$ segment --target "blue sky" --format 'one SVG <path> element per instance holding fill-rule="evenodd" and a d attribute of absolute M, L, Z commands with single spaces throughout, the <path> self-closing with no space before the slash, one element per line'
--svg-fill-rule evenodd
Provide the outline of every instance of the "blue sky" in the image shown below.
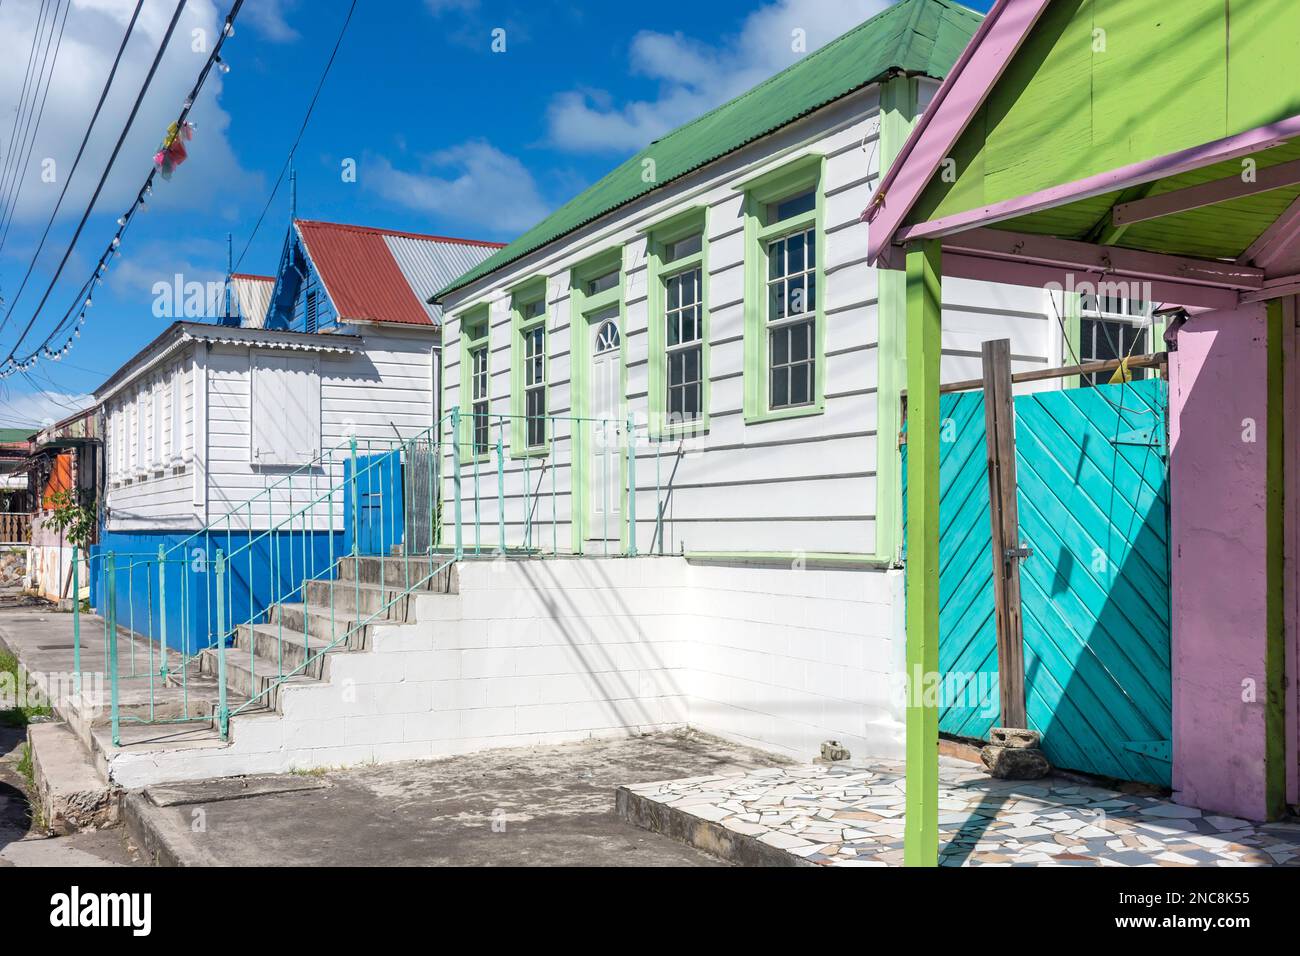
<path fill-rule="evenodd" d="M 811 51 L 888 5 L 887 0 L 664 0 L 654 4 L 489 0 L 361 0 L 296 158 L 299 216 L 474 238 L 508 240 L 653 138 L 757 83 L 792 61 L 791 29 L 805 29 Z M 187 281 L 217 281 L 224 273 L 227 232 L 239 258 L 269 195 L 349 5 L 348 0 L 248 0 L 225 51 L 231 72 L 213 76 L 193 111 L 196 128 L 188 162 L 157 187 L 149 213 L 135 220 L 68 356 L 0 382 L 0 426 L 33 424 L 64 416 L 110 373 L 159 333 L 170 319 L 154 316 L 153 285 L 179 274 Z M 148 0 L 98 126 L 27 288 L 15 299 L 122 36 L 135 0 L 57 0 L 70 5 L 61 43 L 37 46 L 38 58 L 53 65 L 40 124 L 28 120 L 30 157 L 20 178 L 0 176 L 0 197 L 16 193 L 13 225 L 0 251 L 0 343 L 6 355 L 46 288 L 126 117 L 174 6 L 173 0 Z M 70 306 L 146 173 L 165 126 L 175 116 L 229 5 L 228 0 L 191 0 L 96 209 L 24 350 L 38 343 Z M 41 0 L 6 0 L 0 8 L 0 160 L 25 113 L 16 112 L 33 38 L 59 32 L 40 18 Z M 284 185 L 239 267 L 244 272 L 273 272 L 287 227 L 289 198 Z M 54 159 L 54 182 L 42 178 L 42 159 Z M 356 163 L 355 183 L 341 175 L 347 159 Z"/>

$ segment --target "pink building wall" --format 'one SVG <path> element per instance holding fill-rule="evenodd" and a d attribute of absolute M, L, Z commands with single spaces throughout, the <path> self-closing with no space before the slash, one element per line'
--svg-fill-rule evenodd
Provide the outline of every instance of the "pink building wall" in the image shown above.
<path fill-rule="evenodd" d="M 1266 819 L 1266 573 L 1267 335 L 1265 306 L 1252 304 L 1232 311 L 1196 315 L 1179 331 L 1177 351 L 1170 355 L 1170 433 L 1173 723 L 1173 784 L 1177 801 L 1222 813 L 1257 819 Z M 1289 734 L 1289 766 L 1295 766 L 1294 734 Z"/>

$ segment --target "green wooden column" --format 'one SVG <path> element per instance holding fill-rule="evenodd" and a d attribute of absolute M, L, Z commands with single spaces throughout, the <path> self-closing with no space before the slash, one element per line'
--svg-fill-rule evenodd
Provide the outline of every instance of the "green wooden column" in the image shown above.
<path fill-rule="evenodd" d="M 925 692 L 938 674 L 939 566 L 939 445 L 940 437 L 939 380 L 941 345 L 941 254 L 939 241 L 926 241 L 909 247 L 906 258 L 908 441 L 907 469 L 908 495 L 907 507 L 908 539 L 906 573 L 906 656 L 907 678 L 906 730 L 906 806 L 904 861 L 906 866 L 936 866 L 938 861 L 938 702 Z"/>

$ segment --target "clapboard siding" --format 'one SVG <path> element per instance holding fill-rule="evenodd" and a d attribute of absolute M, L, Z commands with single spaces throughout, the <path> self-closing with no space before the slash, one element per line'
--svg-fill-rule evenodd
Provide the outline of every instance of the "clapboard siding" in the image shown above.
<path fill-rule="evenodd" d="M 278 409 L 252 409 L 250 361 L 257 346 L 191 343 L 183 361 L 181 416 L 184 453 L 180 464 L 140 478 L 110 482 L 107 497 L 110 530 L 146 530 L 160 528 L 195 528 L 208 524 L 240 530 L 250 525 L 260 530 L 295 515 L 294 529 L 341 527 L 345 501 L 336 493 L 331 512 L 329 501 L 316 501 L 341 481 L 352 435 L 356 435 L 359 455 L 391 450 L 398 434 L 410 439 L 433 425 L 434 371 L 430 351 L 436 340 L 430 331 L 368 326 L 348 330 L 361 338 L 351 354 L 319 353 L 321 452 L 334 450 L 332 466 L 303 469 L 293 479 L 266 491 L 295 469 L 255 465 L 251 459 L 251 415 L 281 413 Z M 109 474 L 115 476 L 116 429 L 127 428 L 129 473 L 134 467 L 134 418 L 119 426 L 120 409 L 131 411 L 142 390 L 111 398 L 105 409 L 110 419 Z M 195 449 L 194 383 L 206 382 L 206 419 L 202 447 Z M 169 399 L 163 408 L 164 447 L 173 417 Z M 197 373 L 194 349 L 203 348 L 205 374 Z M 152 417 L 147 418 L 147 447 L 152 448 Z M 207 493 L 195 495 L 196 469 L 201 477 L 198 483 Z"/>
<path fill-rule="evenodd" d="M 556 415 L 573 414 L 570 282 L 571 268 L 609 249 L 622 248 L 626 413 L 645 423 L 649 391 L 647 226 L 692 207 L 706 207 L 710 419 L 708 433 L 679 442 L 639 442 L 635 465 L 638 550 L 657 549 L 658 508 L 663 508 L 665 550 L 874 554 L 877 463 L 884 451 L 897 456 L 897 436 L 877 434 L 879 363 L 878 271 L 866 263 L 866 226 L 858 220 L 879 179 L 877 90 L 870 87 L 702 169 L 451 295 L 446 305 L 445 406 L 461 404 L 460 314 L 488 304 L 490 408 L 493 415 L 510 414 L 510 288 L 539 274 L 547 277 L 549 412 Z M 743 415 L 745 241 L 742 182 L 808 152 L 824 155 L 825 408 L 822 414 L 751 423 Z M 1052 337 L 1043 292 L 955 280 L 944 288 L 944 380 L 978 375 L 979 342 L 992 337 L 1011 337 L 1018 369 L 1057 364 L 1048 360 Z M 521 460 L 505 456 L 503 486 L 498 489 L 496 453 L 479 464 L 476 483 L 462 478 L 462 518 L 476 506 L 483 547 L 498 546 L 503 505 L 508 547 L 521 544 L 531 515 L 534 545 L 555 535 L 562 551 L 572 547 L 568 493 L 572 441 L 562 436 L 554 442 L 556 501 L 552 505 L 550 485 L 526 495 Z M 475 544 L 475 527 L 468 527 L 464 540 Z M 550 528 L 552 506 L 560 525 Z M 555 430 L 567 437 L 567 423 Z"/>

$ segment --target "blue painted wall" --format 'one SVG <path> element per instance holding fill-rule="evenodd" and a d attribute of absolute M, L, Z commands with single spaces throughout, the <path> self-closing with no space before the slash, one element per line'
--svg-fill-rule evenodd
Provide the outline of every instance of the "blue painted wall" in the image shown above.
<path fill-rule="evenodd" d="M 405 525 L 402 464 L 400 451 L 390 453 L 357 457 L 356 531 L 359 554 L 377 555 L 391 553 L 392 548 L 401 544 Z M 344 549 L 351 552 L 353 537 L 352 502 L 349 498 L 344 533 Z M 345 487 L 352 488 L 352 461 L 344 460 Z"/>
<path fill-rule="evenodd" d="M 226 577 L 227 628 L 261 618 L 267 608 L 276 602 L 301 602 L 301 584 L 305 578 L 334 576 L 330 559 L 343 555 L 344 532 L 286 531 L 273 535 L 254 531 L 251 548 L 247 532 L 217 533 L 188 542 L 183 550 L 175 550 L 193 532 L 104 532 L 100 543 L 92 548 L 90 573 L 91 604 L 101 616 L 108 613 L 108 595 L 114 591 L 117 624 L 157 640 L 165 631 L 168 647 L 194 654 L 215 640 L 217 617 L 217 591 L 214 559 L 218 550 L 231 554 Z M 114 564 L 114 589 L 110 589 L 107 568 L 110 553 Z M 158 546 L 167 548 L 167 559 L 159 575 Z"/>

